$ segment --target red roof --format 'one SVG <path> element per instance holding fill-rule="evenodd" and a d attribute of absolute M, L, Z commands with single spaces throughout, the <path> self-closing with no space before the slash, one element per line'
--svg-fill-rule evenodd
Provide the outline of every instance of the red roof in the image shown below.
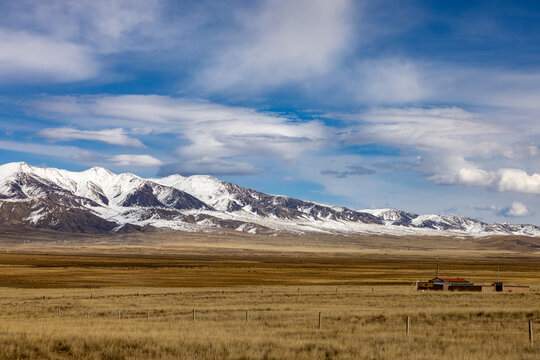
<path fill-rule="evenodd" d="M 442 278 L 439 280 L 442 280 L 446 282 L 468 282 L 470 281 L 462 278 Z"/>

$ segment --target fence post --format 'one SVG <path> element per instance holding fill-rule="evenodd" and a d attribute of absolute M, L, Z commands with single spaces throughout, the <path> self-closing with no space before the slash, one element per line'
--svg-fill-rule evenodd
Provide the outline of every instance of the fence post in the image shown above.
<path fill-rule="evenodd" d="M 149 322 L 149 314 L 150 314 L 149 310 L 147 310 L 147 322 Z"/>
<path fill-rule="evenodd" d="M 245 312 L 245 318 L 246 324 L 249 320 L 249 312 L 247 309 Z"/>
<path fill-rule="evenodd" d="M 195 309 L 193 309 L 192 314 L 192 318 L 194 322 L 196 317 L 195 313 Z"/>
<path fill-rule="evenodd" d="M 534 344 L 533 331 L 532 320 L 529 320 L 529 338 L 531 345 Z"/>
<path fill-rule="evenodd" d="M 322 325 L 322 312 L 319 312 L 319 316 L 318 320 L 319 318 L 318 325 L 319 329 L 321 329 Z"/>
<path fill-rule="evenodd" d="M 410 318 L 411 317 L 407 316 L 406 321 L 406 332 L 408 336 L 410 333 Z"/>

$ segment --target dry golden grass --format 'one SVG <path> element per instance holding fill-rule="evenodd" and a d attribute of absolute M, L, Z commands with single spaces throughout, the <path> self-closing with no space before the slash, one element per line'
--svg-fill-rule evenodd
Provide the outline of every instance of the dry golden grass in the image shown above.
<path fill-rule="evenodd" d="M 0 240 L 0 359 L 491 359 L 538 359 L 540 336 L 534 346 L 528 341 L 528 320 L 540 334 L 540 261 L 537 239 L 515 239 L 506 243 L 504 239 L 426 239 L 379 237 L 286 237 L 275 239 L 264 237 L 175 234 L 129 235 L 110 238 L 68 237 L 56 243 L 45 236 L 30 243 L 21 243 L 19 235 Z M 431 278 L 434 274 L 436 255 L 439 259 L 443 275 L 465 277 L 476 282 L 495 281 L 497 266 L 501 266 L 501 280 L 533 285 L 528 294 L 494 293 L 421 293 L 411 286 L 414 280 Z M 405 316 L 411 316 L 411 334 L 405 334 Z M 318 312 L 323 314 L 322 329 L 318 328 Z M 196 321 L 192 319 L 192 309 L 196 309 Z M 249 310 L 249 322 L 245 320 L 245 310 Z"/>
<path fill-rule="evenodd" d="M 0 254 L 0 287 L 55 288 L 120 286 L 127 287 L 200 287 L 253 285 L 406 285 L 418 280 L 426 280 L 434 276 L 435 260 L 428 258 L 357 256 L 347 257 L 324 254 L 301 257 L 276 255 L 260 253 L 250 259 L 245 256 L 234 259 L 229 253 L 229 258 L 224 260 L 216 255 L 201 256 L 192 254 L 152 256 L 118 255 L 104 254 L 100 256 L 74 255 L 14 254 Z M 501 267 L 502 280 L 509 282 L 521 282 L 540 287 L 540 262 L 535 258 L 507 259 L 440 259 L 442 275 L 450 277 L 465 277 L 476 282 L 492 282 L 496 280 L 497 266 Z"/>
<path fill-rule="evenodd" d="M 322 359 L 537 359 L 540 348 L 528 342 L 528 320 L 534 320 L 536 328 L 540 326 L 540 290 L 536 288 L 528 294 L 422 293 L 408 286 L 342 286 L 338 287 L 318 286 L 261 286 L 219 288 L 61 289 L 5 289 L 0 298 L 0 358 L 7 359 Z M 411 316 L 411 334 L 405 334 L 405 318 Z M 318 329 L 318 311 L 323 313 L 322 329 Z M 249 310 L 249 322 L 245 320 L 245 309 Z M 192 309 L 196 309 L 196 320 L 192 320 Z"/>

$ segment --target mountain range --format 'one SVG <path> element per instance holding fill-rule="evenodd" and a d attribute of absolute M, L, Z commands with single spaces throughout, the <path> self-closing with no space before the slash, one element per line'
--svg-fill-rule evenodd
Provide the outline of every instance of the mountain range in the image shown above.
<path fill-rule="evenodd" d="M 197 175 L 186 177 L 175 175 L 162 178 L 147 179 L 128 173 L 116 174 L 104 168 L 94 167 L 82 172 L 73 172 L 61 169 L 33 166 L 23 162 L 0 165 L 0 225 L 73 232 L 96 233 L 152 231 L 161 228 L 184 231 L 216 231 L 226 229 L 244 232 L 276 235 L 281 232 L 302 233 L 359 234 L 486 236 L 491 235 L 515 235 L 540 236 L 540 227 L 532 225 L 522 225 L 497 223 L 489 224 L 472 218 L 455 215 L 421 215 L 393 209 L 359 210 L 321 204 L 278 195 L 271 195 L 223 181 L 207 175 Z"/>

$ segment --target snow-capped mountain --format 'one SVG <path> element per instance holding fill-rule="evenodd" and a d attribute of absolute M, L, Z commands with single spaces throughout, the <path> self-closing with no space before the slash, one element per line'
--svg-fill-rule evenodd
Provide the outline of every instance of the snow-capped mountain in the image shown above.
<path fill-rule="evenodd" d="M 78 232 L 143 231 L 158 228 L 166 228 L 188 231 L 210 231 L 214 229 L 228 229 L 252 233 L 301 232 L 322 232 L 338 234 L 365 233 L 435 235 L 465 235 L 516 234 L 540 237 L 540 228 L 532 225 L 488 224 L 467 217 L 452 215 L 420 215 L 392 209 L 357 210 L 305 201 L 277 195 L 270 195 L 203 175 L 184 177 L 177 175 L 156 179 L 145 179 L 132 174 L 115 174 L 103 168 L 96 167 L 80 172 L 72 172 L 58 169 L 32 166 L 25 163 L 11 163 L 0 166 L 0 225 L 19 226 Z"/>
<path fill-rule="evenodd" d="M 472 218 L 464 216 L 452 215 L 420 215 L 413 213 L 392 209 L 366 209 L 360 211 L 369 213 L 377 217 L 383 221 L 385 225 L 394 226 L 410 227 L 427 229 L 455 231 L 456 230 L 475 235 L 506 234 L 514 234 L 538 236 L 539 227 L 532 225 L 503 224 L 499 223 L 488 224 Z"/>
<path fill-rule="evenodd" d="M 334 207 L 295 199 L 284 196 L 270 195 L 246 188 L 208 176 L 200 175 L 185 177 L 178 175 L 173 175 L 168 177 L 151 180 L 157 183 L 168 186 L 193 195 L 220 212 L 243 212 L 263 217 L 270 217 L 280 219 L 336 220 L 359 222 L 370 224 L 380 224 L 381 220 L 370 214 L 340 207 Z"/>

